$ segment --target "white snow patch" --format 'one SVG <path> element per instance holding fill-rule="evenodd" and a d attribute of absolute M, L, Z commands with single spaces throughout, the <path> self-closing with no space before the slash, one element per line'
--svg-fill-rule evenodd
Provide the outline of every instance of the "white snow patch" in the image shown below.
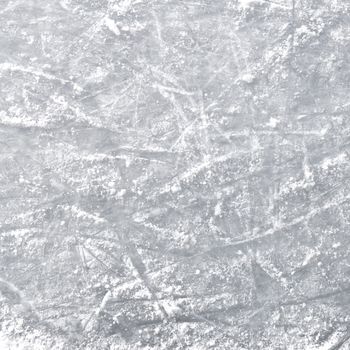
<path fill-rule="evenodd" d="M 94 214 L 91 214 L 73 205 L 71 208 L 71 212 L 77 216 L 79 218 L 88 219 L 94 221 L 96 224 L 101 223 L 105 223 L 106 221 L 106 220 Z"/>
<path fill-rule="evenodd" d="M 180 191 L 181 191 L 181 187 L 180 183 L 174 183 L 171 187 L 171 191 L 172 193 L 176 193 Z"/>
<path fill-rule="evenodd" d="M 313 174 L 309 166 L 307 165 L 309 164 L 304 164 L 304 176 L 306 180 L 312 180 L 313 178 Z"/>
<path fill-rule="evenodd" d="M 3 235 L 9 237 L 13 237 L 22 238 L 29 234 L 35 233 L 37 231 L 34 229 L 17 229 L 15 230 L 11 230 L 3 233 Z"/>
<path fill-rule="evenodd" d="M 214 211 L 214 215 L 217 216 L 221 216 L 222 212 L 222 209 L 221 202 L 218 202 L 215 207 Z"/>
<path fill-rule="evenodd" d="M 243 75 L 242 75 L 240 79 L 240 80 L 245 82 L 247 83 L 251 83 L 253 82 L 255 78 L 254 75 L 250 74 L 251 73 L 247 73 Z"/>
<path fill-rule="evenodd" d="M 307 265 L 312 259 L 314 257 L 319 255 L 319 253 L 312 250 L 309 250 L 304 259 L 301 265 L 303 267 Z"/>
<path fill-rule="evenodd" d="M 280 120 L 276 118 L 273 117 L 272 116 L 267 124 L 268 126 L 272 128 L 276 128 L 276 127 L 280 122 Z"/>
<path fill-rule="evenodd" d="M 68 12 L 69 8 L 67 4 L 67 1 L 66 0 L 62 0 L 60 1 L 59 2 L 60 6 L 65 10 L 67 10 Z"/>
<path fill-rule="evenodd" d="M 127 192 L 126 189 L 122 189 L 117 192 L 117 197 L 121 198 L 124 197 L 124 196 L 126 193 Z"/>
<path fill-rule="evenodd" d="M 233 105 L 231 106 L 227 109 L 228 114 L 229 113 L 232 114 L 241 112 L 241 109 L 238 107 L 234 105 Z"/>
<path fill-rule="evenodd" d="M 120 34 L 120 31 L 118 27 L 114 21 L 108 17 L 106 17 L 104 21 L 104 22 L 108 29 L 112 32 L 117 36 L 121 35 Z"/>
<path fill-rule="evenodd" d="M 344 164 L 347 160 L 347 156 L 344 152 L 333 158 L 327 158 L 322 162 L 321 167 L 324 170 L 328 170 L 330 166 L 331 167 L 338 165 Z"/>
<path fill-rule="evenodd" d="M 28 116 L 9 116 L 4 112 L 6 111 L 0 111 L 0 124 L 11 126 L 31 127 L 35 127 L 42 128 L 48 127 L 49 121 L 44 115 L 41 119 L 37 120 L 32 119 L 27 117 Z"/>

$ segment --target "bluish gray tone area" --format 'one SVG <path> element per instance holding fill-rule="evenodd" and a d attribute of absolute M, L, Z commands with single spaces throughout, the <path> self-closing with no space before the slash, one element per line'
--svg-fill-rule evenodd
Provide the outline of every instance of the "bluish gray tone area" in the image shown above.
<path fill-rule="evenodd" d="M 120 350 L 124 349 L 321 350 L 350 349 L 350 39 L 350 1 L 339 0 L 0 0 L 0 348 L 6 350 L 68 350 L 73 349 Z"/>

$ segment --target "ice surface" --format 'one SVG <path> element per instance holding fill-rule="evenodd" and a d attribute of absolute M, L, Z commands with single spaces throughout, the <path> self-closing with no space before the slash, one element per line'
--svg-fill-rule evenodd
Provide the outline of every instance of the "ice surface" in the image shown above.
<path fill-rule="evenodd" d="M 350 2 L 343 0 L 0 0 L 0 349 L 158 349 L 205 349 L 252 350 L 349 349 L 350 323 L 350 162 L 349 74 Z"/>

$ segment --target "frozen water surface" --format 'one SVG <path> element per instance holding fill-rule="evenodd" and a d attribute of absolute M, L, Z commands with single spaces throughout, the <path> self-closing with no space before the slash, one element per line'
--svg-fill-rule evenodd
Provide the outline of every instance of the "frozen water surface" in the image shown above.
<path fill-rule="evenodd" d="M 65 0 L 0 0 L 0 348 L 5 349 L 112 349 L 215 349 L 242 350 L 291 349 L 333 350 L 350 348 L 350 161 L 350 98 L 350 3 L 346 0 Z"/>

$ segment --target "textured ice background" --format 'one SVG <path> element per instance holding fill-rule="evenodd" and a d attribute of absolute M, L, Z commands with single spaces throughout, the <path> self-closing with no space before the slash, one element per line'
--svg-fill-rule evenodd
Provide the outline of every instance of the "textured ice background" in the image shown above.
<path fill-rule="evenodd" d="M 0 349 L 112 349 L 334 350 L 350 348 L 350 156 L 350 2 L 344 0 L 0 0 Z"/>

